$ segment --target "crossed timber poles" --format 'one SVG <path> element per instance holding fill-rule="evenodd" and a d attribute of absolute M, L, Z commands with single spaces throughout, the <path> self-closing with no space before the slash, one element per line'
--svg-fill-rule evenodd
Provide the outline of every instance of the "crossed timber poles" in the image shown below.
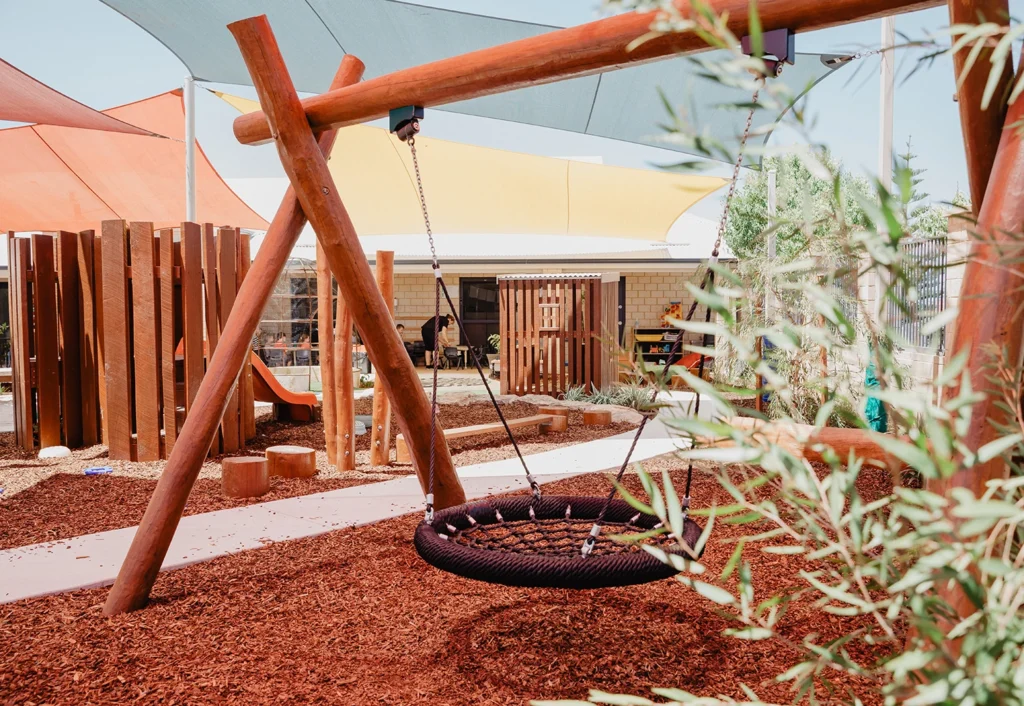
<path fill-rule="evenodd" d="M 138 609 L 146 603 L 245 356 L 265 303 L 308 216 L 355 323 L 410 447 L 416 471 L 424 488 L 430 455 L 430 407 L 415 371 L 402 345 L 326 164 L 336 128 L 382 117 L 392 108 L 407 105 L 432 106 L 584 75 L 707 48 L 695 33 L 660 35 L 630 52 L 628 44 L 648 31 L 655 13 L 628 13 L 407 69 L 359 83 L 365 66 L 355 57 L 345 56 L 329 92 L 300 102 L 267 19 L 262 16 L 229 24 L 252 78 L 264 110 L 235 120 L 235 135 L 246 145 L 274 139 L 291 184 L 240 291 L 196 399 L 105 604 L 107 616 Z M 1024 229 L 1024 152 L 1019 131 L 1002 128 L 1024 118 L 1024 100 L 1017 100 L 1006 116 L 993 107 L 981 112 L 978 96 L 987 79 L 985 55 L 960 89 L 960 105 L 972 192 L 987 194 L 983 203 L 975 202 L 979 230 L 989 241 L 976 243 L 965 272 L 961 311 L 950 356 L 968 349 L 971 379 L 984 388 L 985 344 L 994 343 L 1008 349 L 1014 361 L 1020 357 L 1024 326 L 1006 324 L 1024 304 L 1024 288 L 1015 284 L 1024 274 L 1024 263 L 1001 267 L 998 241 Z M 759 0 L 760 21 L 764 31 L 783 28 L 801 32 L 940 5 L 941 0 Z M 435 506 L 440 509 L 466 501 L 442 433 L 435 436 Z M 1007 0 L 947 0 L 954 22 L 1008 17 Z M 975 449 L 993 437 L 992 419 L 1002 416 L 992 395 L 975 410 L 969 440 Z M 984 481 L 1005 472 L 1000 458 L 942 482 L 937 490 L 946 493 L 950 484 L 983 489 Z M 748 0 L 708 0 L 712 11 L 730 16 L 730 30 L 739 35 L 748 33 Z M 951 594 L 948 598 L 964 615 L 971 607 Z M 677 0 L 677 6 L 686 15 L 690 3 Z M 1013 78 L 1007 72 L 1003 87 Z"/>
<path fill-rule="evenodd" d="M 207 452 L 268 297 L 309 216 L 339 287 L 388 397 L 393 402 L 401 433 L 421 441 L 412 447 L 414 465 L 422 482 L 429 464 L 430 412 L 428 400 L 381 296 L 350 219 L 336 191 L 326 163 L 337 132 L 329 128 L 316 137 L 309 126 L 265 18 L 236 23 L 231 28 L 245 52 L 261 101 L 271 118 L 275 131 L 285 135 L 278 144 L 283 164 L 293 185 L 286 193 L 250 271 L 244 280 L 193 407 L 194 413 L 187 418 L 104 607 L 105 614 L 112 615 L 144 607 Z M 435 501 L 440 508 L 466 502 L 442 433 L 438 433 L 435 464 Z M 334 89 L 358 83 L 364 71 L 363 62 L 346 54 L 331 85 Z"/>

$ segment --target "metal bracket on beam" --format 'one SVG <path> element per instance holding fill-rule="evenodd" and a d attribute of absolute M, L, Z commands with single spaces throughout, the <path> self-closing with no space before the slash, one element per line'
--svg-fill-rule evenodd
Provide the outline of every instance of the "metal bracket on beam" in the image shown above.
<path fill-rule="evenodd" d="M 766 67 L 767 76 L 778 76 L 783 64 L 794 64 L 795 58 L 795 34 L 786 28 L 762 32 L 762 58 Z M 752 37 L 748 35 L 743 37 L 741 41 L 741 47 L 743 52 L 748 55 L 753 56 L 753 44 Z M 769 56 L 775 59 L 764 58 Z"/>
<path fill-rule="evenodd" d="M 424 117 L 424 107 L 411 105 L 398 108 L 391 109 L 389 113 L 390 132 L 394 133 L 398 136 L 400 140 L 405 141 L 419 132 L 419 120 Z"/>

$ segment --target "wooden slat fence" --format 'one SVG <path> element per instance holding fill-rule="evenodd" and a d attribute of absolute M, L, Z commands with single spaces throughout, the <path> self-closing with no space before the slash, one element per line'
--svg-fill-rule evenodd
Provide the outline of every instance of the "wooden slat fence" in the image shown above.
<path fill-rule="evenodd" d="M 617 382 L 618 273 L 602 274 L 514 275 L 498 277 L 499 293 L 501 394 L 532 394 L 561 395 L 571 386 L 605 387 Z"/>
<path fill-rule="evenodd" d="M 106 442 L 110 459 L 148 461 L 168 457 L 206 370 L 205 352 L 214 348 L 249 264 L 249 237 L 232 228 L 203 228 L 193 223 L 154 232 L 150 222 L 105 221 L 99 238 L 92 231 L 9 237 L 10 296 L 15 436 L 17 445 L 27 449 L 59 445 L 78 447 Z M 251 368 L 247 360 L 212 453 L 236 451 L 255 435 Z"/>

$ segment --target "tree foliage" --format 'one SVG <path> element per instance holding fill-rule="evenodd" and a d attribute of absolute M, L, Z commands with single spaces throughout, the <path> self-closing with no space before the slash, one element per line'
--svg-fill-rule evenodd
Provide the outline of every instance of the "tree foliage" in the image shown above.
<path fill-rule="evenodd" d="M 806 252 L 810 240 L 825 241 L 836 235 L 836 224 L 833 217 L 834 179 L 814 175 L 798 153 L 765 157 L 760 170 L 749 174 L 733 198 L 725 238 L 727 245 L 738 258 L 743 259 L 766 254 L 767 234 L 771 230 L 768 218 L 768 183 L 770 170 L 776 171 L 776 211 L 775 228 L 777 255 L 782 261 L 788 261 Z M 838 175 L 846 213 L 853 224 L 859 226 L 866 225 L 866 218 L 860 202 L 871 194 L 867 180 L 854 177 L 832 156 L 825 152 L 820 161 L 829 173 Z"/>
<path fill-rule="evenodd" d="M 717 287 L 690 292 L 716 314 L 713 323 L 691 322 L 681 328 L 713 335 L 744 365 L 765 378 L 783 398 L 808 382 L 779 374 L 754 345 L 765 336 L 784 352 L 810 341 L 839 358 L 869 347 L 880 386 L 874 393 L 887 404 L 897 433 L 873 437 L 894 460 L 892 490 L 862 497 L 858 480 L 869 467 L 866 459 L 823 451 L 826 469 L 762 435 L 723 421 L 698 419 L 681 414 L 668 421 L 689 443 L 678 452 L 681 459 L 716 462 L 716 480 L 732 496 L 730 506 L 707 509 L 700 545 L 713 540 L 716 521 L 750 526 L 719 573 L 700 563 L 682 538 L 687 506 L 673 500 L 676 494 L 667 473 L 661 480 L 640 474 L 647 497 L 627 498 L 637 509 L 658 516 L 660 531 L 677 539 L 681 555 L 672 557 L 651 546 L 644 549 L 679 569 L 678 582 L 693 600 L 707 601 L 732 623 L 724 639 L 768 642 L 790 661 L 783 672 L 757 675 L 759 680 L 792 685 L 792 702 L 819 703 L 996 706 L 1024 706 L 1024 369 L 1005 349 L 988 346 L 982 379 L 971 379 L 966 350 L 950 358 L 931 384 L 906 389 L 892 344 L 898 333 L 885 321 L 845 307 L 833 286 L 836 268 L 815 248 L 826 242 L 865 273 L 887 283 L 879 295 L 889 305 L 914 285 L 901 253 L 901 241 L 945 233 L 945 219 L 925 205 L 910 147 L 896 163 L 895 188 L 875 182 L 865 190 L 817 147 L 799 158 L 806 175 L 788 158 L 778 162 L 808 193 L 793 206 L 780 196 L 780 249 L 791 257 L 770 276 L 773 289 L 811 303 L 818 320 L 801 320 L 787 314 L 763 319 L 756 328 L 743 327 L 743 318 L 764 300 L 742 275 L 717 265 Z M 717 64 L 701 64 L 709 77 L 743 86 L 747 70 L 765 67 L 740 53 L 726 21 L 694 0 L 695 12 L 684 18 L 663 0 L 628 0 L 629 7 L 664 7 L 655 31 L 694 31 L 732 54 Z M 593 692 L 583 701 L 534 703 L 617 706 L 763 704 L 758 684 L 736 684 L 732 694 L 697 693 L 658 686 L 649 697 Z M 812 601 L 819 610 L 839 618 L 858 617 L 857 626 L 830 638 L 784 630 L 783 616 L 795 600 Z M 768 230 L 754 178 L 735 220 L 751 219 L 748 231 L 736 225 L 734 251 L 757 258 Z M 983 25 L 951 29 L 961 47 L 998 42 L 992 71 L 999 72 L 1009 56 L 1010 37 L 1024 35 L 1024 28 Z M 1007 471 L 972 490 L 959 483 L 943 494 L 902 482 L 901 467 L 930 482 L 970 476 L 997 458 Z M 763 553 L 804 557 L 805 569 L 796 576 L 755 585 L 754 557 Z M 969 435 L 977 402 L 991 396 L 1001 416 L 990 418 L 997 436 L 979 449 Z M 737 413 L 726 392 L 682 372 L 682 377 L 726 419 Z M 864 383 L 854 377 L 835 387 L 812 421 L 818 427 Z M 830 689 L 830 678 L 839 673 L 862 678 L 844 694 Z M 957 315 L 949 309 L 924 321 L 924 329 L 935 332 Z M 1023 234 L 1003 233 L 1002 237 L 1024 243 Z M 621 538 L 642 545 L 644 536 Z M 1024 91 L 1022 79 L 1009 100 Z M 709 449 L 706 439 L 726 442 Z M 692 645 L 680 645 L 680 659 Z M 768 101 L 781 98 L 770 89 Z"/>

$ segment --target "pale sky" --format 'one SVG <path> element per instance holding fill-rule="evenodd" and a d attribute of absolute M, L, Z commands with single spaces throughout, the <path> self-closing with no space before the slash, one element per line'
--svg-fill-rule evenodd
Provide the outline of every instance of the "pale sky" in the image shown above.
<path fill-rule="evenodd" d="M 0 0 L 0 57 L 47 84 L 94 108 L 103 109 L 147 97 L 181 85 L 187 69 L 170 51 L 144 31 L 97 0 Z M 949 200 L 957 188 L 966 191 L 966 174 L 951 62 L 944 57 L 905 80 L 915 60 L 907 51 L 900 56 L 893 138 L 898 151 L 912 137 L 918 167 L 927 169 L 923 187 L 936 201 Z M 813 139 L 824 143 L 854 172 L 872 177 L 878 170 L 879 100 L 878 57 L 863 60 L 857 71 L 846 68 L 819 85 L 810 95 L 808 107 L 814 121 Z M 606 164 L 648 168 L 679 159 L 677 153 L 549 129 L 434 111 L 424 132 L 439 138 L 548 156 L 600 156 Z M 236 112 L 201 89 L 197 93 L 197 129 L 199 141 L 216 168 L 225 177 L 283 175 L 273 146 L 247 147 L 236 143 L 229 129 Z M 562 26 L 587 22 L 598 17 L 599 0 L 416 0 L 422 4 Z M 880 20 L 798 35 L 798 52 L 849 52 L 880 45 Z M 949 24 L 944 7 L 898 17 L 897 32 L 916 38 Z M 690 212 L 717 219 L 721 199 L 713 195 Z M 208 85 L 252 98 L 251 87 Z M 793 137 L 779 132 L 770 144 L 784 144 Z M 1010 0 L 1011 12 L 1024 10 L 1024 0 Z M 661 115 L 651 116 L 653 133 Z M 712 172 L 725 174 L 728 168 L 720 167 Z"/>

